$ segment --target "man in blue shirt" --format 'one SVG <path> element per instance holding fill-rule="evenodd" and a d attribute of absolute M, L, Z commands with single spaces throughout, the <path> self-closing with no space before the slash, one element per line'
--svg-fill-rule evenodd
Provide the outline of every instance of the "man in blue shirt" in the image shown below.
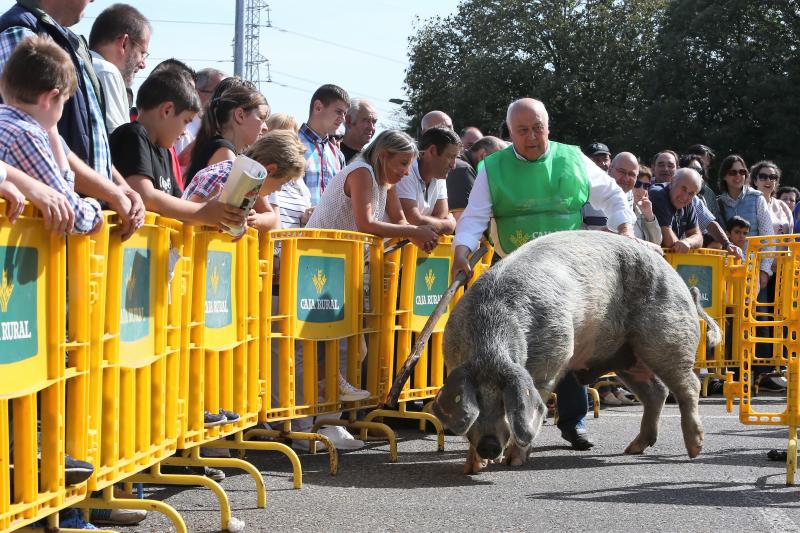
<path fill-rule="evenodd" d="M 677 171 L 669 184 L 662 188 L 653 188 L 649 195 L 653 207 L 653 211 L 662 229 L 662 247 L 668 248 L 673 252 L 684 253 L 691 249 L 702 247 L 703 237 L 699 227 L 698 216 L 693 204 L 693 199 L 702 188 L 702 179 L 695 170 L 687 168 L 682 168 Z"/>

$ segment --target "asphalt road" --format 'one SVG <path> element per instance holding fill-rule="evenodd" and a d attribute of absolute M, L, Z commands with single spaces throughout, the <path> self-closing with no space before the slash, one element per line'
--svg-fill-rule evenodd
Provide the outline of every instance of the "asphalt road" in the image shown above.
<path fill-rule="evenodd" d="M 339 475 L 329 476 L 327 454 L 300 456 L 304 468 L 303 489 L 293 490 L 289 460 L 276 453 L 250 453 L 247 458 L 262 471 L 268 490 L 267 509 L 257 509 L 253 479 L 232 469 L 222 484 L 231 502 L 234 517 L 245 522 L 244 531 L 610 531 L 616 533 L 662 531 L 720 531 L 800 532 L 800 488 L 785 486 L 785 465 L 766 460 L 768 449 L 786 447 L 787 429 L 744 425 L 738 421 L 738 412 L 726 413 L 721 397 L 700 400 L 706 436 L 701 456 L 689 461 L 683 446 L 678 408 L 666 405 L 658 443 L 643 456 L 627 456 L 620 453 L 637 432 L 641 410 L 639 406 L 607 408 L 588 424 L 597 445 L 588 452 L 572 452 L 549 421 L 535 441 L 535 450 L 527 464 L 517 468 L 493 465 L 476 476 L 461 473 L 467 445 L 463 438 L 447 436 L 445 452 L 436 452 L 435 435 L 420 433 L 406 424 L 398 429 L 399 462 L 390 464 L 386 443 L 371 442 L 366 449 L 341 454 Z M 153 487 L 145 490 L 148 497 L 164 500 L 180 512 L 192 532 L 219 532 L 220 520 L 216 499 L 209 490 L 189 488 L 181 489 Z M 171 526 L 164 516 L 152 512 L 139 526 L 117 529 L 126 532 L 171 532 Z M 783 398 L 774 396 L 755 401 L 779 410 Z"/>

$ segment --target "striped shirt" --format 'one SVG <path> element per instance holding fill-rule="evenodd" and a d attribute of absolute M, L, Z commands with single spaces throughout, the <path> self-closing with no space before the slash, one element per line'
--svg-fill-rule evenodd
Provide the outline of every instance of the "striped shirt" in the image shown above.
<path fill-rule="evenodd" d="M 304 123 L 297 134 L 306 147 L 305 157 L 306 161 L 306 169 L 304 180 L 310 193 L 311 205 L 319 204 L 323 191 L 330 181 L 345 165 L 345 158 L 341 151 L 331 142 L 327 136 L 323 138 L 316 132 Z"/>
<path fill-rule="evenodd" d="M 96 200 L 89 198 L 81 198 L 74 190 L 74 173 L 68 169 L 60 171 L 51 148 L 47 132 L 31 115 L 9 105 L 0 105 L 0 159 L 60 192 L 67 198 L 75 213 L 74 233 L 86 233 L 95 227 L 102 215 L 100 206 Z"/>

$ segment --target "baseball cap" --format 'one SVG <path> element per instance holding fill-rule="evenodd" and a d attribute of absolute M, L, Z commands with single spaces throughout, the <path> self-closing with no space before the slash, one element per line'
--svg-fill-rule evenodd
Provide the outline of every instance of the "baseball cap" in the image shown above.
<path fill-rule="evenodd" d="M 597 142 L 599 143 L 593 143 L 588 146 L 585 151 L 586 155 L 589 157 L 599 154 L 606 154 L 610 156 L 611 154 L 610 150 L 606 144 Z"/>

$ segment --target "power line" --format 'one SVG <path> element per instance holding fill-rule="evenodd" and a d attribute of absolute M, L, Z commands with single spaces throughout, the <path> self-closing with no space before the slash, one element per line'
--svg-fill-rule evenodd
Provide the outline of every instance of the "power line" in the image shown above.
<path fill-rule="evenodd" d="M 374 57 L 398 64 L 405 65 L 405 62 L 386 56 L 358 48 L 323 39 L 306 34 L 283 28 L 274 25 L 270 25 L 266 28 L 271 28 L 283 33 L 294 35 L 311 40 L 348 50 Z"/>

